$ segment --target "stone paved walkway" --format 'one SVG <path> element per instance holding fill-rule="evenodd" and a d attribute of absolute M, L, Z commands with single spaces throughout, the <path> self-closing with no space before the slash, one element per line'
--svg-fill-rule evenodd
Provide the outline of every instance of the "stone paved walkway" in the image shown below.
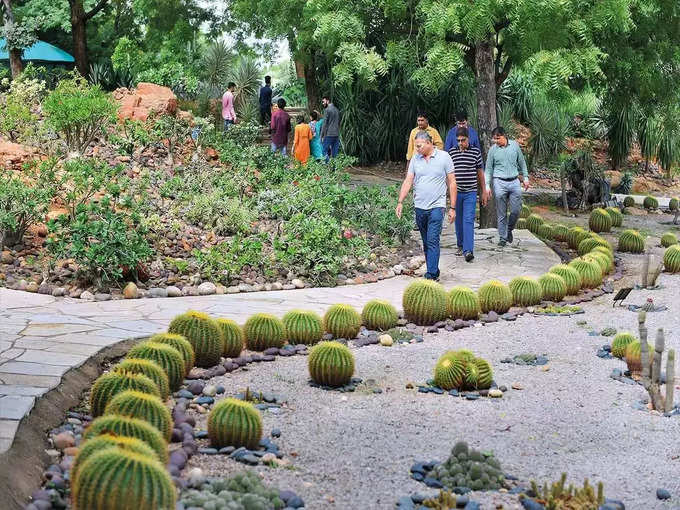
<path fill-rule="evenodd" d="M 191 309 L 197 309 L 217 316 L 230 317 L 242 323 L 253 313 L 264 312 L 281 315 L 292 308 L 311 309 L 323 313 L 330 304 L 346 302 L 360 309 L 368 300 L 376 298 L 387 299 L 400 309 L 402 291 L 412 278 L 401 276 L 372 284 L 327 288 L 318 288 L 228 295 L 96 302 L 84 302 L 68 298 L 58 298 L 0 288 L 0 453 L 9 450 L 22 418 L 29 414 L 37 398 L 59 385 L 66 372 L 80 366 L 96 353 L 121 341 L 133 338 L 143 338 L 166 329 L 172 317 Z M 514 245 L 500 249 L 495 244 L 494 231 L 477 231 L 476 261 L 470 265 L 454 255 L 456 242 L 449 226 L 442 238 L 441 281 L 447 289 L 459 283 L 475 288 L 485 281 L 494 278 L 507 281 L 518 275 L 538 276 L 560 261 L 554 252 L 527 231 L 517 231 Z"/>

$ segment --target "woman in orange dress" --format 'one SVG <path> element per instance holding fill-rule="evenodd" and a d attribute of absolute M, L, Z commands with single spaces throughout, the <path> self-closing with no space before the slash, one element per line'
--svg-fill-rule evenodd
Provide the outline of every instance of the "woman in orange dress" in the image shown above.
<path fill-rule="evenodd" d="M 310 142 L 313 137 L 310 127 L 305 121 L 304 116 L 301 114 L 296 117 L 296 124 L 294 132 L 293 152 L 295 159 L 305 166 L 310 156 Z"/>

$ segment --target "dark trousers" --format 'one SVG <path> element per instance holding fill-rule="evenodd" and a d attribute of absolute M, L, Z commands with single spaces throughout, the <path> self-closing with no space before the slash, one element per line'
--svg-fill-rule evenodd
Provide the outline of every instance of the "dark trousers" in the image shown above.
<path fill-rule="evenodd" d="M 464 253 L 470 252 L 474 253 L 474 223 L 476 211 L 477 195 L 477 191 L 471 191 L 467 192 L 457 192 L 455 228 L 457 241 L 457 246 L 462 249 Z"/>
<path fill-rule="evenodd" d="M 327 136 L 323 138 L 322 144 L 323 152 L 326 162 L 328 162 L 330 158 L 334 158 L 337 156 L 339 148 L 339 136 Z"/>
<path fill-rule="evenodd" d="M 262 125 L 266 125 L 268 126 L 271 120 L 271 108 L 269 107 L 260 107 L 260 120 Z"/>
<path fill-rule="evenodd" d="M 440 240 L 445 210 L 442 206 L 431 209 L 415 209 L 415 217 L 417 226 L 420 232 L 423 243 L 423 247 L 426 260 L 427 270 L 425 277 L 427 279 L 435 279 L 439 277 Z"/>

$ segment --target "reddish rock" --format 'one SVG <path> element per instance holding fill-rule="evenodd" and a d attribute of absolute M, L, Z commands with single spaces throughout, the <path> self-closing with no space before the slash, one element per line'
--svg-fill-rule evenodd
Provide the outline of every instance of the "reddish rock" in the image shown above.
<path fill-rule="evenodd" d="M 163 114 L 174 114 L 177 110 L 177 98 L 170 88 L 150 83 L 138 83 L 137 89 L 129 90 L 124 88 L 115 90 L 113 96 L 120 104 L 118 112 L 118 119 L 129 119 L 145 121 L 152 112 Z"/>
<path fill-rule="evenodd" d="M 208 159 L 217 159 L 219 156 L 218 152 L 213 148 L 209 147 L 205 149 L 205 154 Z"/>
<path fill-rule="evenodd" d="M 27 161 L 35 158 L 37 153 L 35 149 L 31 147 L 7 141 L 0 140 L 0 166 L 4 168 L 17 169 L 21 169 L 23 163 Z"/>
<path fill-rule="evenodd" d="M 53 441 L 54 447 L 60 450 L 71 447 L 75 447 L 75 439 L 73 435 L 69 432 L 62 432 L 52 437 Z"/>

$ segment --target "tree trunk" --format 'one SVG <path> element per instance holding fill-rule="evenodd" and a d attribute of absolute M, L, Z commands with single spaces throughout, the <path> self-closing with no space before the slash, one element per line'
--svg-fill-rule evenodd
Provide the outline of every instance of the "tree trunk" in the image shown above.
<path fill-rule="evenodd" d="M 15 79 L 20 75 L 23 70 L 23 64 L 21 59 L 22 51 L 21 49 L 10 49 L 9 54 L 10 66 L 12 78 Z"/>
<path fill-rule="evenodd" d="M 76 68 L 83 77 L 87 77 L 89 72 L 89 67 L 87 46 L 86 25 L 86 14 L 83 5 L 83 0 L 70 0 L 71 16 L 70 14 L 71 23 L 73 47 L 74 58 L 76 63 Z"/>
<path fill-rule="evenodd" d="M 477 44 L 475 48 L 475 69 L 477 104 L 477 126 L 484 159 L 492 144 L 491 132 L 497 125 L 495 68 L 494 57 L 494 44 L 490 39 Z M 480 204 L 480 228 L 491 228 L 496 226 L 496 211 L 494 199 L 491 197 L 486 207 Z M 486 184 L 493 189 L 492 183 Z"/>
<path fill-rule="evenodd" d="M 304 64 L 304 75 L 305 87 L 308 103 L 308 110 L 310 111 L 321 108 L 321 100 L 317 76 L 315 62 L 314 54 L 312 53 Z"/>

